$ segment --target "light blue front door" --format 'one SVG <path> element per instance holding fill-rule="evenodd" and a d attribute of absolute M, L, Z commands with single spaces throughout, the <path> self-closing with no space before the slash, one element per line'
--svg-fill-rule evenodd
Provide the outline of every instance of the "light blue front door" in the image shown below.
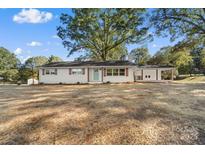
<path fill-rule="evenodd" d="M 99 81 L 99 69 L 93 69 L 93 80 L 95 81 Z"/>

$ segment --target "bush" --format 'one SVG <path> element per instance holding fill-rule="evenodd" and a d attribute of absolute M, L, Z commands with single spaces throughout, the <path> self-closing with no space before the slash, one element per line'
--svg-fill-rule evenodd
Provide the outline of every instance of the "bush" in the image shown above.
<path fill-rule="evenodd" d="M 3 79 L 3 81 L 7 82 L 16 83 L 17 83 L 17 82 L 19 78 L 18 70 L 16 69 L 9 69 L 11 70 L 6 70 L 0 71 L 0 75 Z"/>
<path fill-rule="evenodd" d="M 170 80 L 171 78 L 172 72 L 170 71 L 162 71 L 161 74 L 163 80 Z"/>
<path fill-rule="evenodd" d="M 21 85 L 21 81 L 17 81 L 17 85 Z"/>

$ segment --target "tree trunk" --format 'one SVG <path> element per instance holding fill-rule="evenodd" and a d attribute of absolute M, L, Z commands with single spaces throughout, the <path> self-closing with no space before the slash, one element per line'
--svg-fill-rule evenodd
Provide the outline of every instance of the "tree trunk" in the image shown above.
<path fill-rule="evenodd" d="M 101 57 L 102 61 L 106 61 L 107 59 L 106 60 L 106 55 L 102 55 Z"/>
<path fill-rule="evenodd" d="M 34 86 L 34 70 L 32 66 L 32 83 Z"/>

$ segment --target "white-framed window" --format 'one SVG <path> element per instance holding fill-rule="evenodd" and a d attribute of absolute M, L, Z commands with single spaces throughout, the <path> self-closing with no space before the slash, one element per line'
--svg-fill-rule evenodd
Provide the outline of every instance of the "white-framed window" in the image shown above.
<path fill-rule="evenodd" d="M 74 74 L 79 75 L 84 74 L 84 70 L 81 68 L 74 68 L 76 69 L 71 69 L 71 74 L 76 75 Z"/>
<path fill-rule="evenodd" d="M 46 73 L 44 74 L 49 75 L 50 74 L 50 70 L 48 69 L 45 70 Z"/>
<path fill-rule="evenodd" d="M 51 75 L 57 75 L 57 69 L 51 69 L 50 71 Z"/>
<path fill-rule="evenodd" d="M 121 76 L 125 76 L 125 69 L 119 69 L 120 73 L 119 75 Z"/>
<path fill-rule="evenodd" d="M 113 76 L 118 76 L 119 74 L 119 69 L 113 69 Z"/>
<path fill-rule="evenodd" d="M 107 76 L 112 76 L 112 69 L 107 69 Z"/>
<path fill-rule="evenodd" d="M 108 68 L 107 71 L 107 76 L 125 76 L 125 68 Z"/>
<path fill-rule="evenodd" d="M 57 75 L 57 69 L 45 69 L 45 74 L 48 75 Z"/>

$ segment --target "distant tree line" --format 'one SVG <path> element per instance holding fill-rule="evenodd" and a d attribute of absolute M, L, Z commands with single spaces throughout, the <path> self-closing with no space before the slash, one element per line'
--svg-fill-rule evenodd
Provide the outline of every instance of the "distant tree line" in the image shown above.
<path fill-rule="evenodd" d="M 55 56 L 52 55 L 48 58 L 44 56 L 40 56 L 32 57 L 26 60 L 25 63 L 21 63 L 21 61 L 17 58 L 15 54 L 14 54 L 8 50 L 2 47 L 0 47 L 0 82 L 4 82 L 17 83 L 17 82 L 26 83 L 28 78 L 38 78 L 38 66 L 40 66 L 47 63 L 62 61 L 63 60 L 59 57 Z"/>
<path fill-rule="evenodd" d="M 152 56 L 149 53 L 147 48 L 137 48 L 132 50 L 130 54 L 130 59 L 134 60 L 135 63 L 140 66 L 143 65 L 149 65 L 168 66 L 172 66 L 176 68 L 177 72 L 177 74 L 191 74 L 189 75 L 196 74 L 205 74 L 205 62 L 204 64 L 205 58 L 205 50 L 197 49 L 189 50 L 191 49 L 185 49 L 176 50 L 175 47 L 168 46 L 162 48 L 158 51 Z"/>

